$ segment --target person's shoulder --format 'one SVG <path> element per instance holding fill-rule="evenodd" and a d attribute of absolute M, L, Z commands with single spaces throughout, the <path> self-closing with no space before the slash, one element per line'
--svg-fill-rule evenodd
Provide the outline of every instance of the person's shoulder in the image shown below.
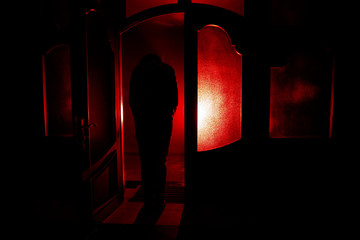
<path fill-rule="evenodd" d="M 166 70 L 169 74 L 175 74 L 175 71 L 173 67 L 166 63 L 163 63 L 164 70 L 165 68 Z"/>
<path fill-rule="evenodd" d="M 139 64 L 135 66 L 133 70 L 133 72 L 139 72 L 144 70 L 144 66 L 140 64 Z"/>
<path fill-rule="evenodd" d="M 139 64 L 135 66 L 132 72 L 132 77 L 135 78 L 141 78 L 142 76 L 147 74 L 147 71 L 146 66 L 144 66 Z"/>

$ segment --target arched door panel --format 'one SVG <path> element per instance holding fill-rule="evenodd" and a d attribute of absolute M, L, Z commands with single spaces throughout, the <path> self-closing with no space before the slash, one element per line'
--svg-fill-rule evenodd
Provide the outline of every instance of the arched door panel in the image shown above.
<path fill-rule="evenodd" d="M 219 148 L 227 145 L 239 140 L 241 136 L 242 74 L 242 57 L 241 53 L 237 52 L 225 30 L 218 26 L 214 25 L 207 25 L 198 31 L 198 84 L 197 129 L 197 147 L 198 151 L 204 151 Z"/>

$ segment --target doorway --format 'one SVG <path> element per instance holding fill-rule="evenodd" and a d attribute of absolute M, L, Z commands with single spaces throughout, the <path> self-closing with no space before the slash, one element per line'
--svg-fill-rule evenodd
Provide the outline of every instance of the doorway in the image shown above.
<path fill-rule="evenodd" d="M 129 103 L 129 85 L 132 72 L 135 67 L 143 56 L 151 53 L 156 54 L 166 63 L 173 67 L 176 75 L 178 90 L 178 107 L 173 120 L 173 129 L 166 166 L 167 166 L 167 174 L 166 181 L 168 185 L 184 186 L 184 13 L 173 13 L 155 17 L 139 23 L 129 28 L 125 31 L 121 33 L 121 51 L 121 73 L 123 93 L 122 105 L 123 109 L 124 149 L 125 184 L 137 184 L 141 181 L 140 161 L 137 142 L 135 136 L 135 129 L 134 122 Z"/>

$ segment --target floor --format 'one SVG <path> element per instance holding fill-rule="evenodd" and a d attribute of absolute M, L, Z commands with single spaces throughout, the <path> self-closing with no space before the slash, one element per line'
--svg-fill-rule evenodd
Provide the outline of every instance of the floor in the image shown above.
<path fill-rule="evenodd" d="M 184 155 L 179 154 L 169 155 L 167 158 L 167 163 L 166 161 L 167 169 L 167 182 L 173 182 L 180 183 L 184 184 Z M 126 154 L 125 157 L 125 180 L 128 181 L 139 181 L 141 180 L 140 169 L 140 162 L 139 155 L 137 154 Z"/>
<path fill-rule="evenodd" d="M 135 196 L 140 193 L 139 168 L 136 164 L 137 156 L 128 156 L 127 174 L 124 201 L 121 206 L 108 217 L 102 224 L 95 228 L 86 240 L 123 240 L 132 239 L 176 240 L 209 239 L 266 239 L 270 237 L 278 239 L 309 238 L 313 237 L 322 238 L 326 236 L 340 236 L 344 233 L 338 231 L 338 222 L 325 216 L 317 218 L 313 217 L 315 209 L 310 209 L 303 213 L 294 211 L 301 207 L 301 203 L 291 208 L 276 208 L 277 205 L 267 208 L 248 201 L 241 201 L 237 203 L 227 202 L 224 208 L 216 208 L 207 201 L 200 206 L 193 209 L 180 201 L 168 201 L 161 215 L 157 219 L 155 224 L 145 224 L 142 212 L 143 202 L 138 199 L 134 201 Z M 181 189 L 185 185 L 180 177 L 184 170 L 180 156 L 171 156 L 168 162 L 168 174 L 167 183 L 168 189 Z M 225 192 L 223 198 L 227 197 Z"/>
<path fill-rule="evenodd" d="M 132 202 L 131 199 L 139 189 L 139 185 L 135 188 L 126 188 L 125 195 L 125 199 L 122 205 L 112 214 L 106 219 L 103 223 L 87 240 L 112 240 L 119 239 L 126 240 L 130 239 L 173 240 L 204 239 L 231 239 L 239 237 L 248 237 L 250 232 L 254 231 L 248 222 L 241 222 L 230 215 L 225 216 L 220 213 L 215 211 L 209 212 L 209 208 L 199 209 L 194 213 L 186 210 L 183 203 L 167 203 L 164 210 L 158 219 L 155 225 L 146 225 L 140 220 L 142 216 L 141 211 L 143 204 L 142 202 Z"/>
<path fill-rule="evenodd" d="M 125 156 L 125 177 L 126 182 L 124 200 L 120 207 L 104 220 L 102 225 L 91 235 L 91 240 L 103 239 L 143 239 L 174 240 L 179 238 L 178 234 L 182 219 L 184 208 L 184 203 L 179 196 L 174 198 L 173 195 L 183 195 L 183 191 L 178 191 L 184 188 L 184 155 L 170 155 L 167 159 L 167 186 L 165 192 L 166 196 L 170 197 L 170 201 L 167 202 L 161 215 L 157 219 L 155 225 L 150 226 L 143 223 L 142 219 L 143 217 L 142 213 L 143 201 L 136 200 L 136 194 L 139 194 L 141 186 L 140 183 L 140 161 L 138 155 L 134 154 L 129 154 Z M 175 188 L 176 193 L 170 191 Z"/>
<path fill-rule="evenodd" d="M 277 239 L 287 239 L 297 237 L 305 238 L 324 235 L 331 225 L 326 222 L 318 221 L 292 215 L 291 211 L 277 211 L 276 207 L 265 208 L 249 202 L 241 201 L 237 203 L 224 201 L 227 206 L 217 208 L 208 201 L 202 203 L 194 209 L 184 204 L 183 198 L 178 197 L 185 193 L 180 189 L 184 189 L 184 163 L 182 155 L 169 156 L 167 163 L 167 185 L 166 196 L 170 199 L 167 203 L 163 212 L 156 219 L 155 224 L 146 224 L 142 211 L 143 203 L 141 199 L 140 170 L 139 158 L 135 155 L 128 155 L 125 160 L 126 172 L 126 183 L 123 203 L 93 231 L 87 240 L 120 240 L 135 239 L 174 240 L 209 239 L 263 239 L 271 236 Z M 223 192 L 223 198 L 227 200 L 227 193 Z"/>
<path fill-rule="evenodd" d="M 126 188 L 125 190 L 124 201 L 118 209 L 106 219 L 105 218 L 104 223 L 115 224 L 133 224 L 136 220 L 142 207 L 143 207 L 143 202 L 137 201 L 131 201 L 131 198 L 139 191 L 140 185 L 135 188 Z M 182 214 L 184 205 L 183 203 L 169 203 L 167 202 L 164 210 L 162 214 L 156 223 L 156 225 L 161 226 L 179 226 L 180 224 Z"/>

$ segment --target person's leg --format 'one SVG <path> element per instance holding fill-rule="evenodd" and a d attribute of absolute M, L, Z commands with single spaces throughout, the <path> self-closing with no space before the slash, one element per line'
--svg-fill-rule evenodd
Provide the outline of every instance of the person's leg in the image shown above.
<path fill-rule="evenodd" d="M 144 197 L 144 205 L 146 209 L 151 209 L 153 206 L 153 193 L 154 191 L 153 182 L 151 169 L 149 169 L 151 166 L 147 160 L 149 160 L 145 158 L 145 161 L 144 158 L 141 162 L 141 184 L 143 189 Z"/>
<path fill-rule="evenodd" d="M 172 129 L 172 119 L 170 120 L 169 118 L 169 120 L 163 123 L 161 127 L 161 131 L 159 133 L 159 137 L 158 141 L 156 161 L 155 165 L 156 169 L 155 198 L 155 204 L 159 207 L 163 207 L 164 201 L 164 194 L 166 183 L 166 175 L 167 173 L 166 160 L 168 153 L 169 148 Z"/>
<path fill-rule="evenodd" d="M 153 177 L 153 168 L 152 164 L 153 160 L 152 152 L 151 139 L 149 139 L 149 135 L 148 130 L 144 124 L 137 122 L 136 129 L 136 135 L 137 139 L 140 158 L 141 166 L 141 185 L 143 190 L 144 196 L 144 208 L 148 214 L 153 207 L 154 182 Z"/>
<path fill-rule="evenodd" d="M 155 189 L 154 187 L 155 198 L 154 200 L 156 205 L 163 204 L 164 200 L 164 196 L 166 181 L 166 176 L 167 170 L 165 162 L 166 160 L 164 157 L 163 159 L 157 162 L 155 180 Z"/>
<path fill-rule="evenodd" d="M 150 209 L 154 207 L 156 211 L 164 209 L 164 194 L 166 182 L 166 158 L 168 154 L 172 129 L 172 118 L 170 119 L 166 119 L 156 122 L 152 122 L 151 127 L 149 126 L 149 122 L 137 125 L 137 137 L 139 148 L 141 163 L 142 186 L 144 191 L 144 204 Z"/>

